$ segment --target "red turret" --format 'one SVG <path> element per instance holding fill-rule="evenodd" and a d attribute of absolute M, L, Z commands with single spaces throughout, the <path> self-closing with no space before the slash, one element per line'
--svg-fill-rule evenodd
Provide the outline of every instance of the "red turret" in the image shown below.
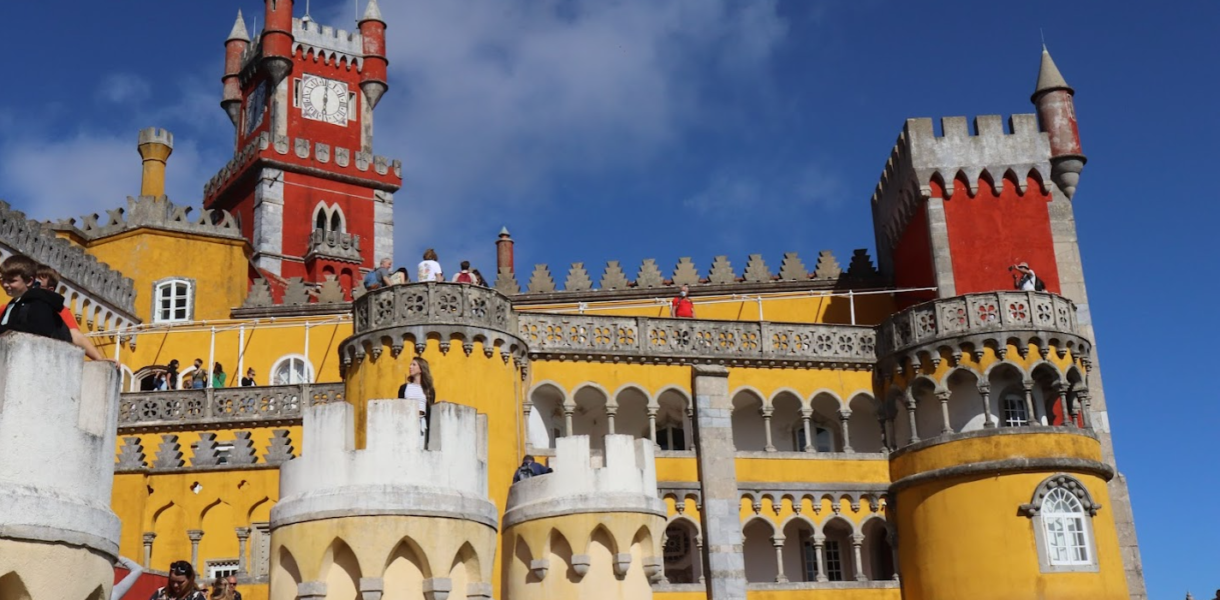
<path fill-rule="evenodd" d="M 225 43 L 225 72 L 222 78 L 223 88 L 223 94 L 221 105 L 228 115 L 235 126 L 239 123 L 242 99 L 239 74 L 242 66 L 242 57 L 248 49 L 250 41 L 242 14 L 239 10 L 235 23 Z"/>
<path fill-rule="evenodd" d="M 375 107 L 388 87 L 386 82 L 388 61 L 385 55 L 385 31 L 386 25 L 381 15 L 377 0 L 369 0 L 365 13 L 358 25 L 363 41 L 363 65 L 360 86 L 368 101 L 370 107 Z"/>
<path fill-rule="evenodd" d="M 1036 107 L 1042 129 L 1048 134 L 1051 151 L 1052 179 L 1070 200 L 1074 195 L 1080 174 L 1087 160 L 1082 151 L 1073 100 L 1074 90 L 1067 84 L 1044 45 L 1036 89 L 1031 98 Z"/>
<path fill-rule="evenodd" d="M 501 231 L 496 242 L 497 260 L 497 272 L 504 272 L 505 268 L 509 272 L 514 272 L 514 242 L 505 226 Z"/>
<path fill-rule="evenodd" d="M 262 46 L 263 52 L 262 65 L 269 75 L 272 87 L 278 85 L 292 70 L 293 25 L 292 21 L 293 7 L 293 0 L 265 0 L 265 24 L 262 36 Z"/>

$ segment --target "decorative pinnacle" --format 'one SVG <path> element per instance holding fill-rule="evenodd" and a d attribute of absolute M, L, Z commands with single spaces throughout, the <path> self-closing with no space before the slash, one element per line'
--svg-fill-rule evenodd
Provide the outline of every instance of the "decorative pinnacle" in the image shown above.
<path fill-rule="evenodd" d="M 380 11 L 377 0 L 369 0 L 363 16 L 358 23 L 362 23 L 366 21 L 378 21 L 384 23 L 384 20 Z"/>
<path fill-rule="evenodd" d="M 500 232 L 499 231 L 499 236 L 506 237 L 510 236 L 510 234 L 506 226 L 503 226 Z"/>
<path fill-rule="evenodd" d="M 1066 82 L 1054 62 L 1045 45 L 1043 45 L 1040 68 L 1035 91 L 1033 95 L 1034 99 L 1043 94 L 1051 91 L 1060 90 L 1067 90 L 1070 94 L 1075 92 Z"/>
<path fill-rule="evenodd" d="M 239 9 L 235 23 L 226 41 L 227 42 L 237 40 L 249 42 L 250 38 L 247 31 L 247 27 L 240 9 Z"/>

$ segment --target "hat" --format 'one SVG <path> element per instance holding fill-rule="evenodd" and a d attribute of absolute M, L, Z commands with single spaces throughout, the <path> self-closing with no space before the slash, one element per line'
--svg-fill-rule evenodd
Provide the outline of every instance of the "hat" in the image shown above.
<path fill-rule="evenodd" d="M 1028 263 L 1024 262 L 1017 263 L 1017 267 L 1022 268 L 1028 269 L 1029 268 Z"/>

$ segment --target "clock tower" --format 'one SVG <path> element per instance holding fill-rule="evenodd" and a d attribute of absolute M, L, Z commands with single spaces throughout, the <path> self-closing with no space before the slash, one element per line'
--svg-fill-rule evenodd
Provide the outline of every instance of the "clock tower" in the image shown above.
<path fill-rule="evenodd" d="M 321 282 L 333 274 L 348 293 L 364 271 L 373 268 L 380 258 L 393 256 L 393 195 L 401 186 L 401 163 L 372 154 L 374 110 L 386 90 L 385 26 L 377 0 L 370 0 L 355 32 L 321 25 L 308 16 L 293 18 L 293 0 L 265 0 L 265 26 L 252 39 L 240 11 L 226 42 L 222 106 L 236 128 L 234 158 L 205 186 L 204 201 L 206 208 L 227 210 L 236 215 L 253 250 L 251 278 L 266 277 L 276 290 L 287 278 L 300 277 L 309 282 Z"/>

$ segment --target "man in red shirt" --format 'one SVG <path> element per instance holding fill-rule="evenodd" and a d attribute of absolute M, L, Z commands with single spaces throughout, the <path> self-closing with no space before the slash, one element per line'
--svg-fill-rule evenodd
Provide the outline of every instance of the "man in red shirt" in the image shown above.
<path fill-rule="evenodd" d="M 672 300 L 670 310 L 670 316 L 677 318 L 695 318 L 694 304 L 689 297 L 689 289 L 688 285 L 684 284 L 680 288 L 680 294 Z"/>

